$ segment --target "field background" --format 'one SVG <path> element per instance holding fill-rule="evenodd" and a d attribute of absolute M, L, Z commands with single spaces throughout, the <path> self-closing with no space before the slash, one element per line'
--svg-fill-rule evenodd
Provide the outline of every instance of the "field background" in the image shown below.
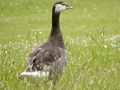
<path fill-rule="evenodd" d="M 73 6 L 75 9 L 65 11 L 61 13 L 60 20 L 60 24 L 69 58 L 68 60 L 68 64 L 64 72 L 57 85 L 57 90 L 120 90 L 120 44 L 119 46 L 120 40 L 120 0 L 66 0 L 65 2 L 69 5 Z M 51 1 L 45 0 L 0 0 L 0 90 L 52 90 L 53 86 L 52 81 L 47 82 L 43 82 L 38 80 L 28 79 L 18 80 L 17 78 L 20 74 L 26 67 L 26 61 L 28 53 L 33 49 L 40 44 L 44 43 L 47 39 L 49 35 L 51 28 L 51 18 L 52 14 L 51 13 L 53 4 L 58 0 L 49 0 Z"/>

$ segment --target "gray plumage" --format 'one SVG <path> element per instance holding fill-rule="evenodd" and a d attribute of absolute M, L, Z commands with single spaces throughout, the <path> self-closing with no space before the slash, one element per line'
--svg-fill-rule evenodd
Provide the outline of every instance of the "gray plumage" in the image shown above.
<path fill-rule="evenodd" d="M 27 63 L 27 67 L 25 71 L 21 73 L 20 77 L 27 76 L 34 76 L 34 74 L 35 73 L 35 75 L 36 76 L 37 74 L 41 75 L 39 73 L 37 73 L 34 72 L 36 72 L 39 71 L 41 71 L 39 72 L 44 74 L 42 74 L 44 77 L 46 73 L 47 75 L 48 73 L 48 78 L 51 79 L 53 79 L 53 77 L 56 79 L 58 79 L 59 75 L 62 75 L 62 73 L 67 64 L 67 54 L 64 43 L 62 35 L 59 24 L 59 20 L 60 12 L 65 10 L 67 9 L 71 9 L 74 7 L 69 6 L 63 2 L 59 2 L 55 3 L 53 7 L 52 18 L 52 27 L 50 35 L 48 39 L 44 44 L 40 45 L 34 49 L 34 50 L 29 53 Z M 44 73 L 42 72 L 46 72 Z"/>

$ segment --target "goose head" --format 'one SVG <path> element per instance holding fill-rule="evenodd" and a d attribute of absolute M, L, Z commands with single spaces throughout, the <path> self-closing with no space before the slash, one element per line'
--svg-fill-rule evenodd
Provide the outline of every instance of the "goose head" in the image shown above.
<path fill-rule="evenodd" d="M 59 13 L 68 9 L 73 9 L 73 7 L 66 4 L 67 3 L 62 2 L 58 2 L 54 4 L 53 9 L 54 14 L 55 13 Z"/>

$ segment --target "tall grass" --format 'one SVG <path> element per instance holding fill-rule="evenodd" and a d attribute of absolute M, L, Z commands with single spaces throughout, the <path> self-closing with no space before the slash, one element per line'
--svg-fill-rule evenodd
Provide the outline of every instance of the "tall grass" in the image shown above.
<path fill-rule="evenodd" d="M 70 5 L 74 6 L 75 10 L 64 11 L 66 12 L 61 13 L 61 26 L 68 55 L 68 63 L 66 68 L 63 74 L 59 79 L 57 86 L 57 90 L 115 90 L 119 90 L 120 88 L 120 45 L 119 47 L 120 39 L 120 24 L 119 26 L 120 20 L 120 1 L 118 0 L 111 1 L 105 0 L 98 1 L 92 0 L 91 1 L 85 0 L 80 0 L 82 1 L 77 0 L 75 1 L 67 0 L 66 3 Z M 45 82 L 37 79 L 37 80 L 31 78 L 27 79 L 19 80 L 17 78 L 20 74 L 26 67 L 26 61 L 28 53 L 37 46 L 42 43 L 46 41 L 49 35 L 51 26 L 51 6 L 57 1 L 53 0 L 50 2 L 41 0 L 41 1 L 37 0 L 33 1 L 33 0 L 28 1 L 20 0 L 21 1 L 15 0 L 8 1 L 0 0 L 0 12 L 1 10 L 0 19 L 0 37 L 1 35 L 0 44 L 0 89 L 3 90 L 31 90 L 35 89 L 46 90 L 53 90 L 53 85 L 52 81 Z"/>

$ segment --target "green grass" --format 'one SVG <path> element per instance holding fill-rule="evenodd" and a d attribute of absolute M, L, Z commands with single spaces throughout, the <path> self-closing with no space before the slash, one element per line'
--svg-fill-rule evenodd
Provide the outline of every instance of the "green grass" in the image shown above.
<path fill-rule="evenodd" d="M 77 1 L 70 0 L 66 0 L 66 3 L 73 6 L 75 8 L 72 10 L 68 10 L 61 13 L 60 25 L 62 30 L 66 48 L 68 53 L 68 57 L 69 57 L 67 66 L 64 72 L 57 85 L 57 90 L 120 90 L 120 45 L 119 47 L 120 41 L 120 0 L 99 0 L 101 1 L 95 0 L 75 0 Z M 37 46 L 42 43 L 46 41 L 49 35 L 51 28 L 51 18 L 52 6 L 57 0 L 46 1 L 42 0 L 0 0 L 0 37 L 1 35 L 0 44 L 0 72 L 1 70 L 0 77 L 0 90 L 34 90 L 32 89 L 41 90 L 52 90 L 53 86 L 52 81 L 46 82 L 46 83 L 31 79 L 27 79 L 19 80 L 17 78 L 20 74 L 26 67 L 26 61 L 28 53 Z"/>

